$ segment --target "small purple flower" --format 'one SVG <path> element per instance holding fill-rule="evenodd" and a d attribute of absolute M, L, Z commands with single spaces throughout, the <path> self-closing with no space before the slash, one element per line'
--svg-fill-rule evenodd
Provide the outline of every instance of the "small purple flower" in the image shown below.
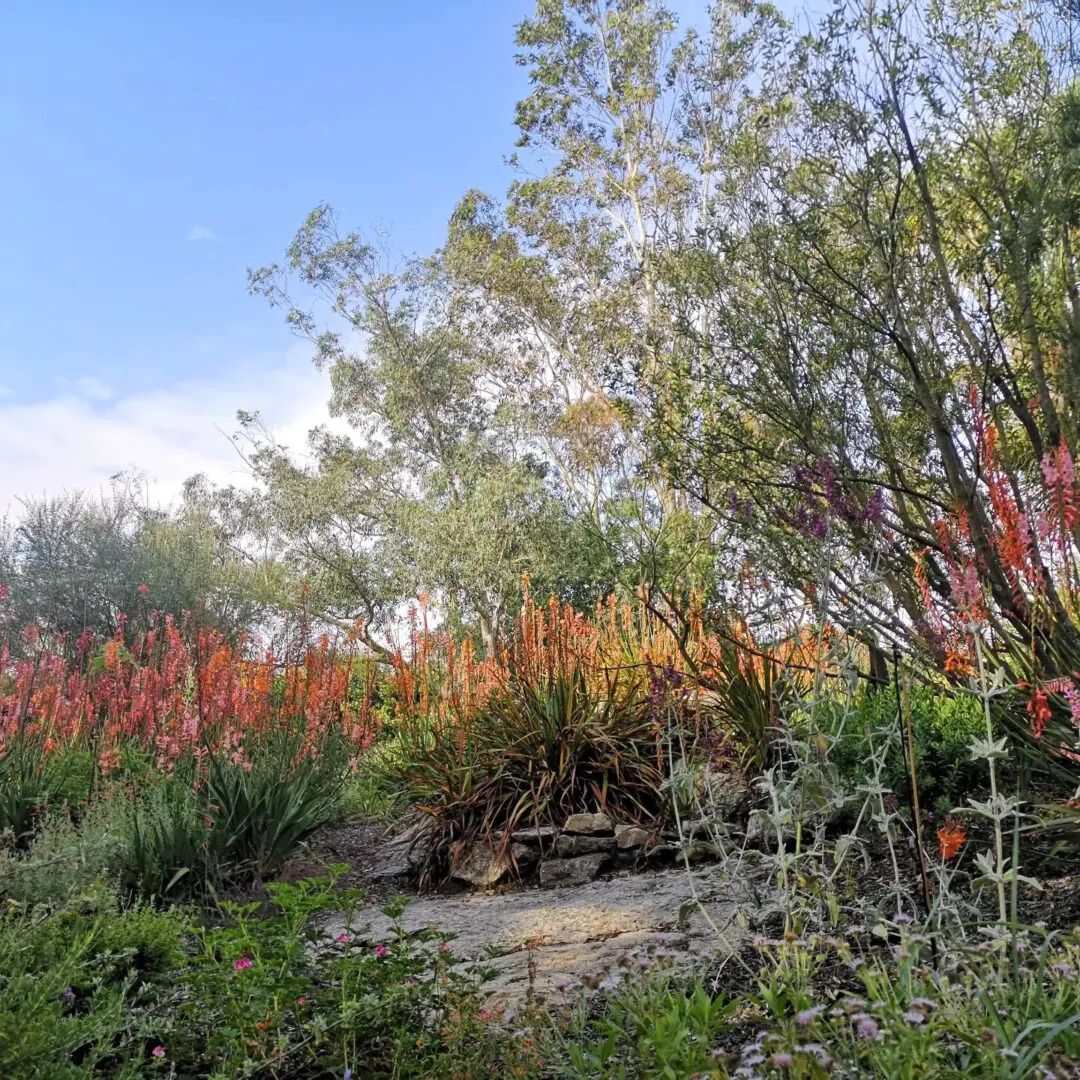
<path fill-rule="evenodd" d="M 69 985 L 64 992 L 63 996 L 69 1005 L 74 1002 L 76 997 L 75 993 L 72 987 Z"/>
<path fill-rule="evenodd" d="M 904 912 L 897 912 L 892 919 L 897 925 L 909 925 L 913 920 L 912 916 Z"/>
<path fill-rule="evenodd" d="M 866 1039 L 874 1039 L 878 1038 L 880 1033 L 878 1025 L 870 1016 L 863 1014 L 858 1020 L 856 1031 L 859 1038 Z"/>
<path fill-rule="evenodd" d="M 884 493 L 881 488 L 876 488 L 871 494 L 860 516 L 863 522 L 874 524 L 880 523 L 884 518 L 886 510 L 886 503 Z"/>
<path fill-rule="evenodd" d="M 777 1068 L 790 1068 L 793 1063 L 793 1058 L 791 1054 L 786 1052 L 779 1052 L 772 1055 L 771 1064 Z"/>
<path fill-rule="evenodd" d="M 912 1009 L 904 1012 L 903 1017 L 907 1023 L 914 1025 L 918 1025 L 925 1022 L 925 1015 L 920 1011 Z"/>
<path fill-rule="evenodd" d="M 796 1016 L 796 1023 L 800 1026 L 806 1027 L 824 1011 L 824 1006 L 819 1005 L 799 1012 Z"/>
<path fill-rule="evenodd" d="M 343 1076 L 343 1080 L 352 1080 L 353 1073 L 351 1068 L 347 1067 L 344 1072 Z"/>

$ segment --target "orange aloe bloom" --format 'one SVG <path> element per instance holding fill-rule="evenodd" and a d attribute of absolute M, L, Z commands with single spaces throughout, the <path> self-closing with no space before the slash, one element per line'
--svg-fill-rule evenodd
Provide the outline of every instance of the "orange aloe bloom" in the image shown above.
<path fill-rule="evenodd" d="M 961 826 L 956 821 L 951 815 L 946 820 L 945 825 L 937 831 L 941 856 L 944 861 L 950 861 L 958 855 L 966 840 L 966 834 Z"/>

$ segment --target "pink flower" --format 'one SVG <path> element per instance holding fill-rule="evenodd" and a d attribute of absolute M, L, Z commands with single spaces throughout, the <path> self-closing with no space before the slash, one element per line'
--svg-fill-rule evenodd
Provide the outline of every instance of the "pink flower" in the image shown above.
<path fill-rule="evenodd" d="M 387 946 L 381 943 L 380 945 L 376 946 L 374 950 L 376 957 L 383 958 L 389 954 L 389 950 Z"/>
<path fill-rule="evenodd" d="M 352 936 L 346 932 L 343 932 L 338 935 L 337 939 L 336 939 L 338 943 L 346 944 L 352 941 Z"/>
<path fill-rule="evenodd" d="M 308 998 L 302 996 L 297 999 L 297 1005 L 302 1007 L 308 1005 Z"/>
<path fill-rule="evenodd" d="M 159 1059 L 165 1056 L 166 1051 L 163 1045 L 157 1045 L 152 1051 L 152 1056 Z"/>
<path fill-rule="evenodd" d="M 139 595 L 144 596 L 148 595 L 150 590 L 148 586 L 144 584 L 139 584 L 137 587 L 137 591 Z"/>
<path fill-rule="evenodd" d="M 247 957 L 242 957 L 235 961 L 233 966 L 236 971 L 240 971 L 248 969 L 252 967 L 253 963 L 251 959 Z"/>

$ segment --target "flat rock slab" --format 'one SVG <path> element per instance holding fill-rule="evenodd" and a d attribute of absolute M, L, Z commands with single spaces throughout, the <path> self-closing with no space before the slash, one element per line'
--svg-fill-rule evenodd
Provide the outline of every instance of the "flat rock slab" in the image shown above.
<path fill-rule="evenodd" d="M 531 889 L 492 895 L 426 896 L 413 901 L 406 909 L 401 922 L 409 933 L 432 927 L 456 935 L 451 947 L 459 961 L 480 961 L 497 972 L 486 987 L 491 997 L 512 1005 L 520 1001 L 529 988 L 530 958 L 534 969 L 533 991 L 552 1004 L 570 1002 L 586 982 L 593 982 L 619 963 L 635 968 L 639 957 L 661 951 L 677 964 L 724 956 L 744 943 L 749 935 L 738 916 L 754 914 L 752 891 L 747 883 L 729 881 L 719 866 L 705 866 L 692 872 L 696 890 L 719 934 L 698 910 L 684 908 L 691 897 L 690 881 L 684 868 L 623 875 L 552 891 Z M 392 935 L 392 921 L 375 908 L 358 913 L 351 930 L 359 939 L 379 943 Z M 325 925 L 326 933 L 334 937 L 344 929 L 344 922 L 338 918 Z"/>

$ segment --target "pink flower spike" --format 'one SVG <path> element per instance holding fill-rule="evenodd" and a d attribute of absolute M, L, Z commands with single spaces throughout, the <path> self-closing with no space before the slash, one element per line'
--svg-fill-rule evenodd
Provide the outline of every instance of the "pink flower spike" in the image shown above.
<path fill-rule="evenodd" d="M 387 946 L 381 943 L 380 945 L 376 946 L 374 951 L 377 958 L 383 958 L 389 954 L 389 950 Z"/>
<path fill-rule="evenodd" d="M 152 1056 L 159 1059 L 165 1056 L 166 1052 L 164 1046 L 158 1044 L 152 1051 Z"/>
<path fill-rule="evenodd" d="M 252 967 L 253 963 L 251 959 L 247 957 L 242 957 L 235 961 L 233 966 L 236 971 L 240 971 L 248 969 Z"/>

